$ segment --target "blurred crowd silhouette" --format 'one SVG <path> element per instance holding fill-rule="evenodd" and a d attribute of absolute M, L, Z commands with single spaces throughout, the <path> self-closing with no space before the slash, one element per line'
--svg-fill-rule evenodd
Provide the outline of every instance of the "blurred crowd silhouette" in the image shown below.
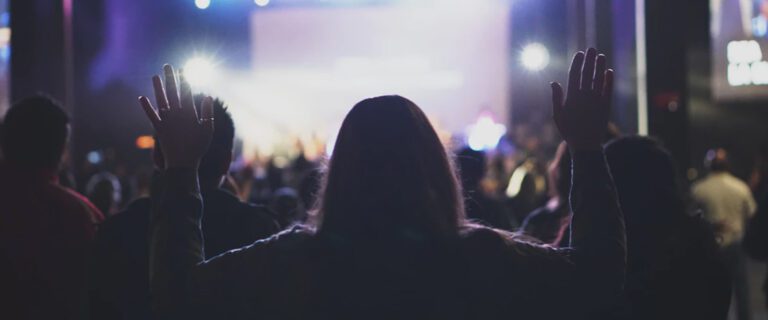
<path fill-rule="evenodd" d="M 745 257 L 768 260 L 768 147 L 763 150 L 748 184 L 729 173 L 728 151 L 714 148 L 704 158 L 709 172 L 689 189 L 662 143 L 652 138 L 621 134 L 608 120 L 613 71 L 606 66 L 606 58 L 593 49 L 575 54 L 566 87 L 552 83 L 553 118 L 563 140 L 553 151 L 503 137 L 510 151 L 480 151 L 462 146 L 444 146 L 421 108 L 402 96 L 369 97 L 355 105 L 345 118 L 331 155 L 314 159 L 297 146 L 296 157 L 263 156 L 248 162 L 235 153 L 236 128 L 224 101 L 193 92 L 183 75 L 167 65 L 153 80 L 154 102 L 143 96 L 139 101 L 155 130 L 152 167 L 128 174 L 115 158 L 112 167 L 93 168 L 80 189 L 63 163 L 71 121 L 55 100 L 42 95 L 16 101 L 4 117 L 0 133 L 0 319 L 309 319 L 726 319 L 732 307 L 739 319 L 749 319 L 751 311 Z"/>

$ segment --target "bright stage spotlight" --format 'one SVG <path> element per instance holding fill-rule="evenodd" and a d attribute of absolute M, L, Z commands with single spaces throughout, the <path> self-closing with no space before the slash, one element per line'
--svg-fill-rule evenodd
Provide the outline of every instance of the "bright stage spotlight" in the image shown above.
<path fill-rule="evenodd" d="M 196 7 L 202 10 L 202 9 L 206 9 L 210 6 L 211 0 L 195 0 L 195 3 Z"/>
<path fill-rule="evenodd" d="M 262 7 L 268 5 L 270 2 L 270 0 L 254 0 L 254 3 L 259 6 Z"/>
<path fill-rule="evenodd" d="M 213 64 L 206 59 L 199 57 L 194 57 L 187 61 L 183 69 L 184 75 L 191 85 L 196 86 L 203 86 L 209 84 L 214 77 L 216 72 Z"/>
<path fill-rule="evenodd" d="M 521 56 L 521 62 L 523 66 L 527 69 L 531 71 L 539 71 L 545 68 L 549 64 L 550 56 L 547 48 L 543 45 L 539 43 L 532 43 L 525 46 L 522 51 Z"/>

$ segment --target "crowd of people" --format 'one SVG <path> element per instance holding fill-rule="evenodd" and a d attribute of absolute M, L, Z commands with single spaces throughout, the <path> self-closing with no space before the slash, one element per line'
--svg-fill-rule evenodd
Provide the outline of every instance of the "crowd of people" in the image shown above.
<path fill-rule="evenodd" d="M 718 148 L 706 154 L 707 175 L 685 191 L 670 154 L 653 138 L 620 134 L 608 124 L 614 76 L 603 55 L 592 49 L 574 55 L 566 88 L 552 82 L 552 117 L 562 139 L 546 169 L 546 177 L 506 172 L 495 155 L 466 148 L 451 150 L 444 145 L 418 105 L 400 95 L 369 98 L 354 105 L 343 121 L 332 155 L 319 162 L 300 155 L 284 166 L 269 160 L 262 165 L 233 166 L 235 125 L 223 101 L 193 92 L 183 74 L 166 65 L 161 76 L 153 76 L 154 103 L 142 96 L 138 101 L 155 131 L 154 170 L 135 177 L 135 191 L 128 202 L 120 176 L 97 171 L 85 186 L 85 197 L 69 188 L 60 169 L 69 134 L 69 117 L 51 98 L 36 96 L 16 101 L 4 117 L 0 131 L 0 317 L 6 319 L 477 319 L 726 319 L 732 304 L 739 319 L 751 319 L 745 257 L 768 260 L 768 168 L 768 155 L 762 159 L 749 185 L 730 174 L 727 151 Z M 519 169 L 542 166 L 520 160 Z"/>

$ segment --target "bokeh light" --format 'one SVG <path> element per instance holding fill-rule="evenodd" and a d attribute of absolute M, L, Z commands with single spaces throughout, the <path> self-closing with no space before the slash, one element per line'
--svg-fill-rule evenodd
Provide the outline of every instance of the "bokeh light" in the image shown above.
<path fill-rule="evenodd" d="M 547 67 L 549 63 L 550 59 L 550 55 L 548 49 L 543 45 L 539 43 L 532 43 L 525 46 L 522 51 L 521 56 L 521 62 L 523 66 L 527 69 L 531 71 L 539 71 Z"/>
<path fill-rule="evenodd" d="M 213 63 L 207 59 L 200 57 L 195 57 L 188 60 L 183 67 L 184 75 L 191 85 L 196 86 L 203 86 L 211 83 L 216 74 L 216 71 Z"/>
<path fill-rule="evenodd" d="M 211 0 L 195 0 L 195 3 L 196 7 L 202 10 L 207 9 L 210 5 L 211 4 Z"/>

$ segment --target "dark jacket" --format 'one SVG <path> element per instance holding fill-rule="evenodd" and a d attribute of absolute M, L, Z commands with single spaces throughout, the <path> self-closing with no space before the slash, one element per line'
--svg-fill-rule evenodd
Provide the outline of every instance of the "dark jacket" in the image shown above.
<path fill-rule="evenodd" d="M 620 293 L 623 284 L 625 260 L 625 242 L 623 220 L 602 152 L 576 153 L 573 166 L 572 204 L 574 213 L 573 247 L 560 249 L 519 241 L 515 236 L 480 227 L 467 227 L 451 239 L 436 240 L 409 234 L 352 239 L 346 236 L 295 228 L 243 248 L 206 260 L 200 223 L 203 207 L 194 170 L 174 169 L 166 171 L 161 196 L 153 213 L 150 269 L 153 305 L 158 315 L 164 319 L 183 319 L 196 316 L 224 319 L 491 319 L 499 318 L 538 319 L 558 318 L 567 315 L 571 319 L 586 318 L 585 314 L 601 307 Z"/>
<path fill-rule="evenodd" d="M 611 319 L 632 320 L 644 320 L 649 319 L 666 320 L 682 319 L 723 320 L 727 319 L 731 298 L 731 282 L 728 270 L 719 252 L 713 233 L 706 222 L 700 218 L 679 214 L 674 215 L 670 213 L 669 220 L 662 223 L 657 222 L 655 226 L 633 229 L 631 224 L 627 224 L 628 258 L 625 289 Z"/>
<path fill-rule="evenodd" d="M 92 307 L 95 319 L 151 319 L 149 283 L 149 230 L 150 214 L 152 203 L 148 197 L 133 201 L 124 211 L 109 218 L 98 232 L 95 251 L 94 267 L 97 280 L 94 284 L 92 295 Z M 203 233 L 206 239 L 205 252 L 216 255 L 231 249 L 238 248 L 260 239 L 266 238 L 278 232 L 277 225 L 266 208 L 244 203 L 228 192 L 220 189 L 205 191 L 206 211 L 215 212 L 206 215 L 202 222 Z"/>
<path fill-rule="evenodd" d="M 747 229 L 743 242 L 744 249 L 749 256 L 760 261 L 768 261 L 768 191 L 760 195 L 761 197 L 756 214 L 749 223 Z M 763 289 L 768 299 L 768 278 L 767 276 L 763 285 Z M 768 305 L 768 300 L 766 300 L 766 305 Z"/>
<path fill-rule="evenodd" d="M 83 319 L 88 313 L 88 255 L 96 230 L 96 226 L 103 218 L 102 213 L 84 197 L 70 189 L 59 185 L 55 170 L 34 170 L 6 164 L 0 161 L 0 319 Z"/>

